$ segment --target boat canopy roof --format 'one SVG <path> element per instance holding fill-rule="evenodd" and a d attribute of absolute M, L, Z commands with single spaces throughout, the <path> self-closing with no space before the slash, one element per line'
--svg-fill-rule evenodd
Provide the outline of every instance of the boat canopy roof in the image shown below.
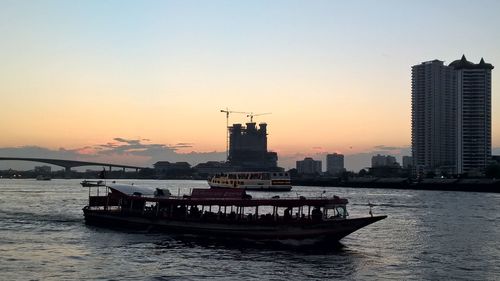
<path fill-rule="evenodd" d="M 191 198 L 195 199 L 206 199 L 210 198 L 212 199 L 223 198 L 230 199 L 228 198 L 237 199 L 242 199 L 247 197 L 246 193 L 244 189 L 233 188 L 221 189 L 205 189 L 197 188 L 192 190 Z"/>
<path fill-rule="evenodd" d="M 136 185 L 118 184 L 108 184 L 107 186 L 111 189 L 118 192 L 128 196 L 154 196 L 155 190 L 155 189 L 147 187 L 135 186 Z"/>
<path fill-rule="evenodd" d="M 306 198 L 301 196 L 297 198 L 252 198 L 242 189 L 193 189 L 191 196 L 175 197 L 158 197 L 154 196 L 154 189 L 151 188 L 141 187 L 130 185 L 116 184 L 107 186 L 114 191 L 116 191 L 126 197 L 130 197 L 130 199 L 165 203 L 168 204 L 179 205 L 232 206 L 252 207 L 259 206 L 294 207 L 305 206 L 330 207 L 338 205 L 344 205 L 348 203 L 347 199 L 336 197 L 326 197 Z"/>

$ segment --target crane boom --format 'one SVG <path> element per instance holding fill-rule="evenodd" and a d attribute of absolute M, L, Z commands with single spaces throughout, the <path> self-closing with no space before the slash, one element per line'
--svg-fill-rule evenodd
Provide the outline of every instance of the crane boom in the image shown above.
<path fill-rule="evenodd" d="M 250 117 L 250 122 L 253 123 L 253 117 L 255 116 L 259 116 L 264 115 L 271 114 L 271 112 L 265 113 L 253 114 L 255 113 L 251 112 L 247 114 L 247 117 Z"/>

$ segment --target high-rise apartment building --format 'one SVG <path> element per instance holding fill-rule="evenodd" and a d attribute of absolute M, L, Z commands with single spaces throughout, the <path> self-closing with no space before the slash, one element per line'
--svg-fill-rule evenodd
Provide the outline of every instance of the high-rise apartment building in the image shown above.
<path fill-rule="evenodd" d="M 424 173 L 437 170 L 455 173 L 456 155 L 456 85 L 454 72 L 451 68 L 443 64 L 443 61 L 433 60 L 416 65 L 412 67 L 412 144 L 413 167 L 418 175 Z"/>
<path fill-rule="evenodd" d="M 344 155 L 336 153 L 332 153 L 334 154 L 327 154 L 326 159 L 326 169 L 327 173 L 333 175 L 337 175 L 343 172 L 344 172 Z"/>
<path fill-rule="evenodd" d="M 492 64 L 485 63 L 483 59 L 477 64 L 467 61 L 464 55 L 462 58 L 451 63 L 449 66 L 455 69 L 457 85 L 457 145 L 457 173 L 472 172 L 476 172 L 484 169 L 487 165 L 491 158 L 491 71 L 493 68 Z"/>
<path fill-rule="evenodd" d="M 478 65 L 467 61 L 464 55 L 461 60 L 456 60 L 447 66 L 438 60 L 428 61 L 412 67 L 412 145 L 413 167 L 418 175 L 429 172 L 444 172 L 453 174 L 483 170 L 491 154 L 491 70 L 493 66 L 482 61 Z"/>

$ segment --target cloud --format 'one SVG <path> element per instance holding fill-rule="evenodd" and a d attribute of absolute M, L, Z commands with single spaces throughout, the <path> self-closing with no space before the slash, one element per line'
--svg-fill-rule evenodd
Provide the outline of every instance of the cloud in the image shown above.
<path fill-rule="evenodd" d="M 184 148 L 193 147 L 194 143 L 178 143 L 173 147 L 180 148 Z"/>
<path fill-rule="evenodd" d="M 164 161 L 175 162 L 184 161 L 194 165 L 204 162 L 211 161 L 223 161 L 225 158 L 225 152 L 198 152 L 194 151 L 187 153 L 180 153 L 176 151 L 180 148 L 186 148 L 193 147 L 193 143 L 184 142 L 173 145 L 156 143 L 143 143 L 150 141 L 147 139 L 129 139 L 118 137 L 112 139 L 114 141 L 76 148 L 60 148 L 56 150 L 37 146 L 6 147 L 0 148 L 0 157 L 50 158 L 55 159 L 80 160 L 85 161 L 134 165 L 141 166 L 151 166 L 158 161 Z M 33 163 L 17 161 L 15 163 L 11 161 L 0 161 L 0 169 L 16 168 L 17 169 L 33 169 Z"/>
<path fill-rule="evenodd" d="M 133 145 L 140 144 L 141 140 L 134 140 L 126 139 L 118 137 L 117 137 L 115 138 L 114 139 L 114 140 L 120 142 L 125 143 L 129 143 L 127 144 Z"/>
<path fill-rule="evenodd" d="M 374 146 L 374 149 L 379 150 L 385 151 L 400 150 L 408 148 L 406 147 L 389 146 L 382 145 L 381 145 Z"/>
<path fill-rule="evenodd" d="M 186 143 L 182 143 L 181 145 L 175 145 L 173 146 L 165 144 L 155 144 L 143 143 L 143 141 L 151 141 L 148 139 L 129 139 L 118 137 L 113 138 L 114 142 L 110 142 L 103 144 L 99 144 L 94 146 L 96 150 L 96 154 L 107 155 L 125 155 L 148 156 L 153 156 L 159 154 L 171 153 L 180 148 L 191 147 L 191 145 Z"/>

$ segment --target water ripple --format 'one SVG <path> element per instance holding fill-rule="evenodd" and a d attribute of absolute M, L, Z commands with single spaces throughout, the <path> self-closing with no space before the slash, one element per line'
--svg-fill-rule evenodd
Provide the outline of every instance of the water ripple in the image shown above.
<path fill-rule="evenodd" d="M 0 271 L 4 280 L 223 280 L 451 280 L 496 280 L 500 274 L 500 209 L 500 196 L 478 193 L 338 188 L 295 187 L 295 192 L 306 197 L 321 194 L 325 189 L 328 196 L 339 195 L 349 198 L 351 216 L 366 216 L 371 202 L 375 214 L 388 214 L 389 218 L 350 235 L 333 249 L 321 249 L 291 245 L 285 241 L 277 244 L 259 243 L 252 241 L 223 241 L 215 238 L 130 231 L 122 231 L 86 226 L 83 221 L 81 208 L 86 204 L 87 190 L 80 188 L 77 180 L 54 180 L 48 183 L 20 180 L 0 180 Z M 134 181 L 138 184 L 151 184 L 158 187 L 173 186 L 172 191 L 186 192 L 193 187 L 207 187 L 204 181 Z M 271 195 L 256 192 L 255 197 Z"/>

